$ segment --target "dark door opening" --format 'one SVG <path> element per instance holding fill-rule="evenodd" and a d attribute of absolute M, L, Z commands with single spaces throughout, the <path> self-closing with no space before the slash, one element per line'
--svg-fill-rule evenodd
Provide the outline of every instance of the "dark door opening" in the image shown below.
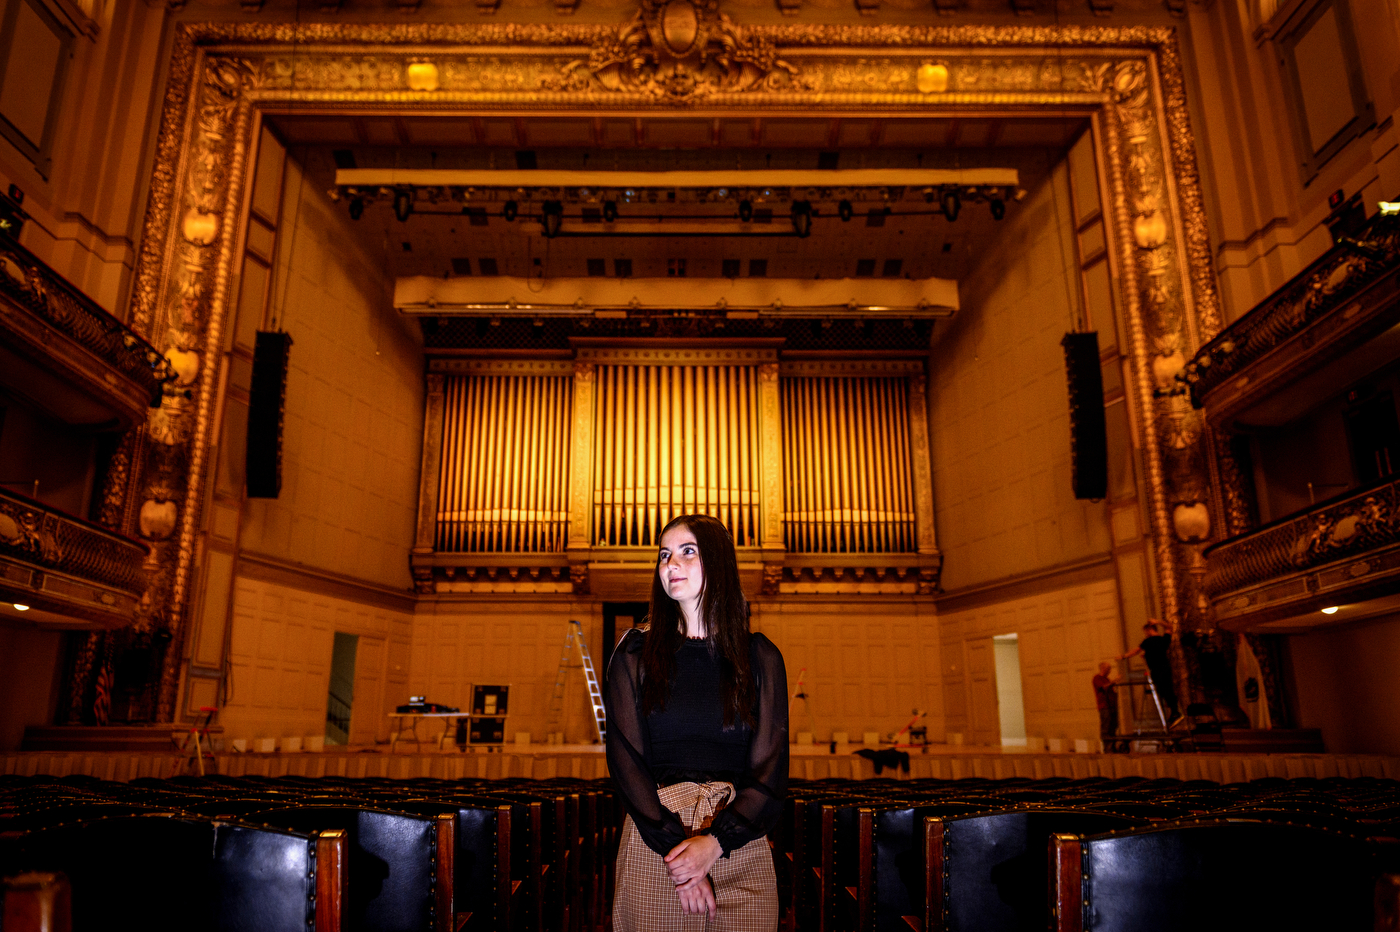
<path fill-rule="evenodd" d="M 606 683 L 607 670 L 614 648 L 626 631 L 643 624 L 650 607 L 644 602 L 604 602 L 603 607 L 603 634 L 601 680 Z"/>

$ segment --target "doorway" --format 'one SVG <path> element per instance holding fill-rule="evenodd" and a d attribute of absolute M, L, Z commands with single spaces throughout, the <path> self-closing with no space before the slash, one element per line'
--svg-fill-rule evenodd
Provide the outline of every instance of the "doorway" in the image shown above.
<path fill-rule="evenodd" d="M 351 711 L 354 694 L 354 680 L 356 656 L 359 636 L 336 632 L 334 637 L 326 716 L 325 743 L 329 745 L 345 745 L 349 743 Z"/>
<path fill-rule="evenodd" d="M 602 666 L 599 672 L 601 682 L 606 683 L 607 669 L 615 646 L 627 631 L 644 623 L 649 607 L 647 602 L 605 602 L 603 605 Z"/>
<path fill-rule="evenodd" d="M 1027 742 L 1018 637 L 1016 633 L 993 636 L 994 667 L 1000 726 L 1002 747 L 1025 747 Z"/>

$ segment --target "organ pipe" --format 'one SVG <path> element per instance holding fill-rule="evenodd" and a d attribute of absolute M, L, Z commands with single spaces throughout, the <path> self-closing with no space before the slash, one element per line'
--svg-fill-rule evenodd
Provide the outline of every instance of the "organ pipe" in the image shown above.
<path fill-rule="evenodd" d="M 572 386 L 570 377 L 546 375 L 452 375 L 445 378 L 443 453 L 439 481 L 439 507 L 435 547 L 440 552 L 562 552 L 567 542 L 567 514 Z"/>
<path fill-rule="evenodd" d="M 799 376 L 782 379 L 785 501 L 785 547 L 792 552 L 856 553 L 861 552 L 910 552 L 915 549 L 913 484 L 908 433 L 908 388 L 904 378 Z"/>

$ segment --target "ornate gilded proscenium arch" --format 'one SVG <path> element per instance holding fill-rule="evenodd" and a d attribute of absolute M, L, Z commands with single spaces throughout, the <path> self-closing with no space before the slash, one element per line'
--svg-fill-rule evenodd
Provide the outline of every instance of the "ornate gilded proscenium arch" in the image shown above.
<path fill-rule="evenodd" d="M 152 578 L 139 625 L 172 633 L 160 687 L 157 719 L 173 717 L 216 399 L 216 358 L 232 302 L 235 251 L 253 141 L 263 112 L 420 112 L 553 114 L 611 112 L 978 114 L 1000 116 L 1082 114 L 1094 120 L 1106 182 L 1134 374 L 1131 395 L 1147 481 L 1161 604 L 1166 618 L 1192 628 L 1206 626 L 1200 547 L 1228 531 L 1217 476 L 1231 476 L 1173 377 L 1196 347 L 1220 328 L 1220 319 L 1175 34 L 1170 28 L 738 26 L 719 14 L 714 0 L 645 1 L 635 20 L 623 26 L 519 26 L 189 25 L 180 27 L 175 46 L 133 295 L 131 324 L 161 349 L 180 356 L 185 392 L 172 393 L 120 452 L 107 492 L 108 518 L 153 543 Z"/>

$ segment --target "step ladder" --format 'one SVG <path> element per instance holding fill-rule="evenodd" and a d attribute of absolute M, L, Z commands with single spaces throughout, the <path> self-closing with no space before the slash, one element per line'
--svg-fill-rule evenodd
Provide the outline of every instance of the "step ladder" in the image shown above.
<path fill-rule="evenodd" d="M 585 638 L 581 622 L 570 619 L 567 625 L 566 636 L 552 695 L 550 700 L 547 734 L 562 729 L 561 725 L 564 715 L 564 696 L 568 669 L 574 666 L 575 648 L 580 658 L 598 741 L 603 744 L 606 738 L 606 714 L 600 687 Z"/>

